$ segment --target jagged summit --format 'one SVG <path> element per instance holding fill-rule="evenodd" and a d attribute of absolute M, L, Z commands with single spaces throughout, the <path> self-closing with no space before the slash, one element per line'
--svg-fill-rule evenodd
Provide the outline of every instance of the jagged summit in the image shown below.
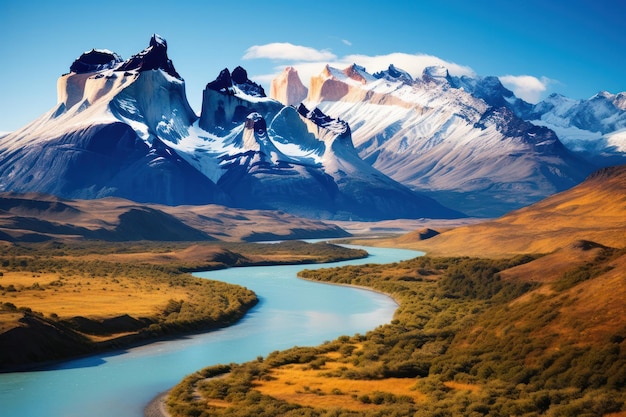
<path fill-rule="evenodd" d="M 319 75 L 312 77 L 308 95 L 303 104 L 309 108 L 317 108 L 330 117 L 345 120 L 350 126 L 353 143 L 360 157 L 385 174 L 415 190 L 433 194 L 451 206 L 475 209 L 472 214 L 483 216 L 497 215 L 533 202 L 553 193 L 570 187 L 581 181 L 592 169 L 591 165 L 572 154 L 559 141 L 554 132 L 525 121 L 515 113 L 531 106 L 516 97 L 495 77 L 455 77 L 443 66 L 425 67 L 420 78 L 412 79 L 403 71 L 393 66 L 372 76 L 366 73 L 364 68 L 354 64 L 342 71 L 327 65 Z"/>
<path fill-rule="evenodd" d="M 160 69 L 182 81 L 182 77 L 176 71 L 172 62 L 167 55 L 167 43 L 165 39 L 157 34 L 153 34 L 147 48 L 125 61 L 116 53 L 105 49 L 93 49 L 84 53 L 71 64 L 70 69 L 71 73 L 79 74 L 102 71 L 111 69 L 117 71 L 143 71 Z"/>
<path fill-rule="evenodd" d="M 145 71 L 149 70 L 162 69 L 170 75 L 178 79 L 182 80 L 182 78 L 175 69 L 172 62 L 167 55 L 167 41 L 158 34 L 153 34 L 150 40 L 149 46 L 138 54 L 134 55 L 122 64 L 117 70 L 122 71 L 129 71 L 134 70 Z"/>
<path fill-rule="evenodd" d="M 272 80 L 270 88 L 270 96 L 285 105 L 292 106 L 296 106 L 306 99 L 309 90 L 303 84 L 299 76 L 297 71 L 294 67 L 288 66 L 283 71 L 281 74 Z"/>
<path fill-rule="evenodd" d="M 376 78 L 383 78 L 390 81 L 401 81 L 407 84 L 412 84 L 414 81 L 413 77 L 406 71 L 397 67 L 391 63 L 387 70 L 382 71 L 374 73 L 373 76 Z"/>
<path fill-rule="evenodd" d="M 71 64 L 70 71 L 74 73 L 83 73 L 106 70 L 107 69 L 113 69 L 120 65 L 124 60 L 117 54 L 105 49 L 93 49 L 84 53 Z"/>
<path fill-rule="evenodd" d="M 368 73 L 367 72 L 365 67 L 357 65 L 358 64 L 354 63 L 349 66 L 342 71 L 347 77 L 362 84 L 366 84 L 375 80 L 373 76 Z"/>
<path fill-rule="evenodd" d="M 303 117 L 311 121 L 318 126 L 329 130 L 338 135 L 345 135 L 350 134 L 350 128 L 347 122 L 340 119 L 335 119 L 325 114 L 318 108 L 314 108 L 313 110 L 309 110 L 302 102 L 297 108 L 298 113 Z"/>
<path fill-rule="evenodd" d="M 215 80 L 210 82 L 206 86 L 206 88 L 212 90 L 228 95 L 237 95 L 239 92 L 252 97 L 267 97 L 262 86 L 250 80 L 245 69 L 238 65 L 231 73 L 227 68 L 223 69 Z"/>
<path fill-rule="evenodd" d="M 262 87 L 250 80 L 245 69 L 237 67 L 231 72 L 226 68 L 203 90 L 202 111 L 199 119 L 187 101 L 184 82 L 167 56 L 167 42 L 155 34 L 147 48 L 125 61 L 106 49 L 85 52 L 73 65 L 71 72 L 60 77 L 57 83 L 59 99 L 55 107 L 24 128 L 0 138 L 0 191 L 41 192 L 69 198 L 95 198 L 114 196 L 168 205 L 217 204 L 253 209 L 272 209 L 315 218 L 374 220 L 402 218 L 446 218 L 463 216 L 387 177 L 360 158 L 352 141 L 352 132 L 348 122 L 326 114 L 315 106 L 286 106 L 266 96 Z M 356 88 L 379 81 L 356 64 L 344 70 L 328 69 L 331 77 L 348 82 Z"/>

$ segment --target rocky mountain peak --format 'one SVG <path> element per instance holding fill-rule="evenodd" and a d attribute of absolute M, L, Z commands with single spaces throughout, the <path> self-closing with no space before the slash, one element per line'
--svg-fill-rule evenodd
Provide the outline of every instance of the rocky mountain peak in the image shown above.
<path fill-rule="evenodd" d="M 303 84 L 296 69 L 293 67 L 289 66 L 284 69 L 282 73 L 272 80 L 270 88 L 270 97 L 288 106 L 292 105 L 295 106 L 299 104 L 307 98 L 308 90 Z"/>
<path fill-rule="evenodd" d="M 378 79 L 382 78 L 386 79 L 390 81 L 401 81 L 407 84 L 412 84 L 414 81 L 412 76 L 407 72 L 403 70 L 398 68 L 392 64 L 390 64 L 387 70 L 382 71 L 374 73 L 373 76 Z"/>
<path fill-rule="evenodd" d="M 372 80 L 372 76 L 367 73 L 365 68 L 356 64 L 353 64 L 346 68 L 342 71 L 347 77 L 360 83 L 365 84 Z"/>
<path fill-rule="evenodd" d="M 236 95 L 238 91 L 250 96 L 257 97 L 267 97 L 262 86 L 250 80 L 246 70 L 240 66 L 237 66 L 231 73 L 227 68 L 223 69 L 215 80 L 207 84 L 205 88 L 212 90 L 228 95 Z"/>
<path fill-rule="evenodd" d="M 113 69 L 123 62 L 122 58 L 117 54 L 108 50 L 102 49 L 93 49 L 84 53 L 71 64 L 70 71 L 74 73 L 83 73 Z"/>
<path fill-rule="evenodd" d="M 121 71 L 129 71 L 134 70 L 143 71 L 159 69 L 163 70 L 170 75 L 178 79 L 182 80 L 182 77 L 176 71 L 172 62 L 167 55 L 167 43 L 164 38 L 163 38 L 157 34 L 153 34 L 150 40 L 148 47 L 139 53 L 134 55 L 126 61 L 117 69 Z"/>
<path fill-rule="evenodd" d="M 425 82 L 445 83 L 449 81 L 450 77 L 449 73 L 447 68 L 443 66 L 430 66 L 423 69 L 422 78 Z"/>
<path fill-rule="evenodd" d="M 318 108 L 314 108 L 313 110 L 309 110 L 302 102 L 297 109 L 298 113 L 303 117 L 309 120 L 318 126 L 329 130 L 338 135 L 342 135 L 351 132 L 348 123 L 340 119 L 335 119 L 325 114 Z"/>

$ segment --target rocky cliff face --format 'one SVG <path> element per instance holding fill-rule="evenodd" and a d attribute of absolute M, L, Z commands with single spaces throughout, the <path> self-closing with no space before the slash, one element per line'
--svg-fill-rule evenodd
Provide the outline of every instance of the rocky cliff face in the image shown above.
<path fill-rule="evenodd" d="M 308 90 L 302 83 L 295 68 L 291 67 L 286 67 L 284 71 L 278 76 L 272 80 L 270 88 L 270 97 L 288 106 L 298 106 L 307 96 Z"/>

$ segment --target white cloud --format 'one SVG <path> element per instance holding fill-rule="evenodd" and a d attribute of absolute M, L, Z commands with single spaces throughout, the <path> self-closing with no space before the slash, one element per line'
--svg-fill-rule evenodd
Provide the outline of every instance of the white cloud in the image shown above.
<path fill-rule="evenodd" d="M 343 41 L 341 42 L 348 46 L 352 46 L 352 42 L 346 39 L 342 39 L 341 41 Z"/>
<path fill-rule="evenodd" d="M 499 77 L 499 78 L 503 85 L 511 90 L 518 97 L 530 103 L 534 104 L 540 101 L 543 93 L 547 90 L 548 85 L 553 82 L 553 81 L 546 77 L 537 78 L 533 76 L 527 75 L 513 76 L 515 75 L 505 75 Z"/>
<path fill-rule="evenodd" d="M 317 50 L 313 48 L 298 45 L 294 45 L 290 43 L 271 43 L 263 45 L 255 45 L 247 49 L 242 59 L 271 59 L 293 61 L 317 61 L 334 60 L 338 57 L 327 50 Z"/>

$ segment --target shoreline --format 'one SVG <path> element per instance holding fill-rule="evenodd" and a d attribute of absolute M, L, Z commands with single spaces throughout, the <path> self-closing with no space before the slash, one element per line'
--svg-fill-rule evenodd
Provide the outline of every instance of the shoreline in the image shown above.
<path fill-rule="evenodd" d="M 297 278 L 305 281 L 323 284 L 352 288 L 364 290 L 372 292 L 386 296 L 389 298 L 399 307 L 401 303 L 398 299 L 391 294 L 369 287 L 361 285 L 348 284 L 331 282 L 323 281 L 317 281 L 319 280 L 305 278 L 297 275 Z"/>
<path fill-rule="evenodd" d="M 167 410 L 166 403 L 167 396 L 169 395 L 170 390 L 167 390 L 156 395 L 145 407 L 143 413 L 144 417 L 172 417 Z"/>
<path fill-rule="evenodd" d="M 258 302 L 258 297 L 252 305 L 244 306 L 245 310 L 235 321 L 228 320 L 223 323 L 212 323 L 206 327 L 190 328 L 172 332 L 166 332 L 158 334 L 151 334 L 143 333 L 147 328 L 141 329 L 136 332 L 102 341 L 92 343 L 85 349 L 54 358 L 50 358 L 33 362 L 27 362 L 0 364 L 0 374 L 7 373 L 13 373 L 45 370 L 58 364 L 87 357 L 124 351 L 130 349 L 164 341 L 173 340 L 193 335 L 206 333 L 228 327 L 238 322 L 248 314 L 249 310 L 256 306 Z M 327 264 L 366 258 L 370 255 L 366 253 L 364 256 L 358 256 L 335 259 L 324 262 L 313 262 L 309 260 L 283 261 L 263 261 L 251 262 L 245 265 L 226 265 L 222 267 L 196 268 L 184 270 L 189 273 L 234 268 L 242 268 L 254 266 L 272 266 L 299 265 L 304 266 L 308 265 Z"/>

